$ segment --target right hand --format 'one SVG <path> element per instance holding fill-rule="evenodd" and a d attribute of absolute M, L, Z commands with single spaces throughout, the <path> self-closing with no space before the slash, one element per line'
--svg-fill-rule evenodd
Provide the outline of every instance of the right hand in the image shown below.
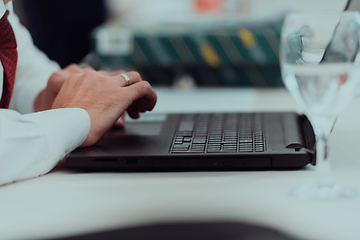
<path fill-rule="evenodd" d="M 123 76 L 119 75 L 112 76 L 91 70 L 85 70 L 83 73 L 73 74 L 66 79 L 59 92 L 52 106 L 52 109 L 61 108 L 81 108 L 87 111 L 90 117 L 91 123 L 90 131 L 87 137 L 81 146 L 90 146 L 96 143 L 114 124 L 125 111 L 133 118 L 139 118 L 140 112 L 151 111 L 154 107 L 157 100 L 157 96 L 155 92 L 148 82 L 142 81 L 140 75 L 136 72 L 126 72 L 130 79 L 130 86 L 125 86 L 126 82 Z"/>

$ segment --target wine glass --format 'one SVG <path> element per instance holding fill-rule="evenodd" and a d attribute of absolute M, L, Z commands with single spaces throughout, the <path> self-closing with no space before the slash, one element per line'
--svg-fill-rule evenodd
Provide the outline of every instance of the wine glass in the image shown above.
<path fill-rule="evenodd" d="M 318 12 L 292 13 L 286 17 L 281 34 L 280 53 L 280 61 L 282 77 L 284 84 L 296 102 L 301 111 L 307 116 L 313 126 L 316 138 L 316 173 L 314 178 L 309 182 L 291 191 L 291 196 L 300 199 L 319 199 L 352 198 L 357 196 L 357 191 L 343 186 L 337 183 L 332 176 L 327 147 L 327 141 L 338 116 L 341 111 L 358 91 L 360 83 L 360 62 L 358 57 L 360 29 L 360 16 L 358 12 L 346 11 L 342 13 Z"/>

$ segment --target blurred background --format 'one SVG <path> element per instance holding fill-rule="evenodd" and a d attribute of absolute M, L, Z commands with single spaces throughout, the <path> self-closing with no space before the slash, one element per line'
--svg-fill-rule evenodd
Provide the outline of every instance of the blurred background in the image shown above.
<path fill-rule="evenodd" d="M 31 32 L 35 45 L 63 67 L 73 63 L 79 63 L 103 70 L 111 71 L 116 69 L 135 70 L 139 71 L 143 78 L 155 85 L 189 88 L 197 86 L 240 86 L 273 87 L 282 86 L 279 65 L 279 39 L 283 20 L 287 12 L 316 10 L 342 11 L 348 0 L 183 0 L 63 0 L 59 1 L 39 0 L 13 0 L 15 10 L 21 21 Z"/>

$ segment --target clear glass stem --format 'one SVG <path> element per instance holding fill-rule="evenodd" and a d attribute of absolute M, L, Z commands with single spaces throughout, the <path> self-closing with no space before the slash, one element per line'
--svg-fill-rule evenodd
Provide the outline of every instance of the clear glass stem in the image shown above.
<path fill-rule="evenodd" d="M 309 199 L 332 199 L 349 198 L 353 198 L 357 196 L 357 191 L 352 189 L 342 187 L 340 184 L 337 184 L 332 176 L 330 160 L 328 152 L 327 143 L 328 136 L 329 136 L 331 131 L 325 132 L 315 128 L 316 136 L 316 171 L 315 178 L 311 181 L 306 184 L 302 185 L 290 192 L 290 195 L 298 199 L 304 200 Z"/>
<path fill-rule="evenodd" d="M 321 186 L 325 186 L 334 185 L 335 183 L 331 173 L 331 164 L 328 152 L 328 145 L 327 147 L 328 140 L 325 134 L 320 134 L 316 136 L 316 172 L 315 183 Z"/>

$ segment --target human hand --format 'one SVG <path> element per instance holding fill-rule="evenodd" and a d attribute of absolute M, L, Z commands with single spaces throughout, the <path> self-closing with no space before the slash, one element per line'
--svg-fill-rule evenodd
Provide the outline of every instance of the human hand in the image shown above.
<path fill-rule="evenodd" d="M 130 85 L 126 87 L 126 82 L 123 76 L 119 75 L 112 76 L 101 72 L 97 72 L 87 69 L 83 73 L 72 74 L 65 80 L 51 108 L 53 109 L 60 108 L 81 108 L 87 111 L 90 117 L 91 123 L 90 131 L 87 137 L 81 146 L 90 146 L 96 143 L 115 123 L 126 110 L 131 118 L 138 118 L 141 112 L 150 111 L 154 108 L 157 99 L 157 95 L 148 82 L 142 81 L 140 75 L 136 72 L 130 72 L 126 73 L 130 79 Z"/>
<path fill-rule="evenodd" d="M 88 67 L 83 68 L 76 64 L 72 64 L 61 70 L 54 72 L 50 77 L 48 81 L 47 85 L 45 89 L 39 93 L 34 103 L 34 112 L 42 111 L 51 109 L 52 105 L 62 86 L 66 79 L 70 77 L 71 74 L 83 74 L 88 70 L 92 70 L 92 68 Z M 120 70 L 111 72 L 99 71 L 101 73 L 105 75 L 114 76 L 118 75 L 126 71 Z M 119 127 L 123 127 L 125 123 L 124 114 L 116 121 L 115 126 Z"/>
<path fill-rule="evenodd" d="M 71 64 L 65 68 L 55 72 L 51 75 L 47 83 L 47 85 L 45 89 L 39 93 L 34 103 L 34 112 L 42 111 L 51 109 L 51 107 L 65 80 L 70 77 L 71 74 L 79 74 L 83 73 L 87 70 L 92 69 L 90 68 L 81 68 L 79 65 L 75 64 Z"/>
<path fill-rule="evenodd" d="M 119 75 L 123 73 L 125 73 L 125 71 L 123 70 L 116 70 L 111 72 L 101 71 L 97 71 L 100 73 L 105 74 L 103 75 L 115 76 Z M 124 127 L 125 123 L 125 114 L 124 114 L 115 122 L 114 126 L 119 127 Z"/>

